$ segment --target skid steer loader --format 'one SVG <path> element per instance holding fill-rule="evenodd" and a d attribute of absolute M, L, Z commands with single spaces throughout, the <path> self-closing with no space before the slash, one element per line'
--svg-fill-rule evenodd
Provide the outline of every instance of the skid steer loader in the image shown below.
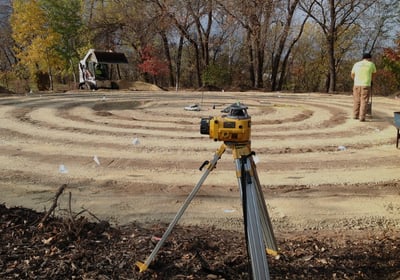
<path fill-rule="evenodd" d="M 95 90 L 102 88 L 119 89 L 119 85 L 118 82 L 121 78 L 119 64 L 128 64 L 128 61 L 124 53 L 97 51 L 93 49 L 90 49 L 85 56 L 79 63 L 79 89 L 86 89 Z"/>

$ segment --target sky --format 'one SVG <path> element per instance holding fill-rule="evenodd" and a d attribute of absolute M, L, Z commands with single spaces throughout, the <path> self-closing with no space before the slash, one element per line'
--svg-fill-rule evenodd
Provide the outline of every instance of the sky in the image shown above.
<path fill-rule="evenodd" d="M 11 0 L 0 0 L 0 20 L 2 21 L 7 18 L 7 17 L 11 12 Z"/>

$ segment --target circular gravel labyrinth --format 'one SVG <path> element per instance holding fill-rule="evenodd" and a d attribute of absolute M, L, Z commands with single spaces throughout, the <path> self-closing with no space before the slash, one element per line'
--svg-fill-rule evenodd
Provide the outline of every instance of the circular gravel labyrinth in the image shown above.
<path fill-rule="evenodd" d="M 393 112 L 399 110 L 400 100 L 375 96 L 372 115 L 363 123 L 351 118 L 352 96 L 345 95 L 245 92 L 108 92 L 79 92 L 22 96 L 5 96 L 0 98 L 0 185 L 2 192 L 0 203 L 25 206 L 41 210 L 48 208 L 58 187 L 64 183 L 68 185 L 67 192 L 71 192 L 71 203 L 75 211 L 85 210 L 118 223 L 159 221 L 168 222 L 202 175 L 198 169 L 205 160 L 210 160 L 220 144 L 199 133 L 200 118 L 221 115 L 221 110 L 235 102 L 241 102 L 248 106 L 248 111 L 252 118 L 252 147 L 260 161 L 256 166 L 272 216 L 280 228 L 291 228 L 321 226 L 322 221 L 341 221 L 368 217 L 373 214 L 392 220 L 399 219 L 398 181 L 400 166 L 399 151 L 395 148 L 396 130 L 393 124 Z M 241 205 L 232 156 L 228 149 L 219 161 L 216 168 L 209 176 L 183 219 L 190 223 L 212 223 L 222 227 L 233 228 L 241 223 Z M 65 192 L 58 210 L 68 210 L 68 198 Z M 183 108 L 194 103 L 201 105 L 201 111 L 187 111 Z"/>

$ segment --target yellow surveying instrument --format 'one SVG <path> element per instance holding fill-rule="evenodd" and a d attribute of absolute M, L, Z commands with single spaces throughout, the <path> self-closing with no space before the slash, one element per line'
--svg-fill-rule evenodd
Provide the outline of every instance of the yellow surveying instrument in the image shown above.
<path fill-rule="evenodd" d="M 218 161 L 227 148 L 232 149 L 232 154 L 235 161 L 236 173 L 242 201 L 244 222 L 247 250 L 251 261 L 252 275 L 254 280 L 270 280 L 269 271 L 266 254 L 276 255 L 278 250 L 270 219 L 256 169 L 256 165 L 253 158 L 255 153 L 251 151 L 250 145 L 251 125 L 251 118 L 247 113 L 247 107 L 240 103 L 236 103 L 223 110 L 228 114 L 216 117 L 202 118 L 200 124 L 200 133 L 209 135 L 211 139 L 224 142 L 215 153 L 211 162 L 205 161 L 200 168 L 201 171 L 206 165 L 207 167 L 201 178 L 187 198 L 161 238 L 145 262 L 135 262 L 141 273 L 145 271 L 153 260 L 161 247 L 182 215 L 193 199 L 210 172 L 215 168 Z"/>

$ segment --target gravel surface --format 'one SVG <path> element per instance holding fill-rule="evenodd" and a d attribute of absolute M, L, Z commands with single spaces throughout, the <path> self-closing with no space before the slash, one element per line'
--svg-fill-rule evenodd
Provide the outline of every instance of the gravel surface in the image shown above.
<path fill-rule="evenodd" d="M 395 147 L 395 129 L 393 125 L 393 112 L 398 111 L 400 100 L 396 98 L 374 97 L 373 113 L 363 124 L 351 118 L 352 99 L 350 95 L 306 93 L 222 92 L 100 91 L 94 92 L 74 91 L 65 93 L 16 95 L 3 93 L 0 97 L 0 138 L 1 240 L 0 279 L 249 279 L 249 268 L 243 231 L 243 221 L 240 198 L 231 151 L 227 150 L 207 179 L 148 270 L 141 274 L 135 270 L 135 261 L 144 261 L 203 173 L 197 170 L 205 160 L 210 160 L 220 144 L 199 133 L 200 118 L 220 115 L 223 108 L 239 100 L 248 106 L 252 121 L 252 149 L 260 160 L 257 169 L 280 252 L 279 257 L 268 256 L 271 279 L 399 279 L 400 189 L 400 158 Z M 60 185 L 66 186 L 51 214 L 41 226 L 40 221 L 50 209 L 51 202 Z M 201 111 L 187 111 L 183 108 L 194 103 L 200 104 Z"/>

